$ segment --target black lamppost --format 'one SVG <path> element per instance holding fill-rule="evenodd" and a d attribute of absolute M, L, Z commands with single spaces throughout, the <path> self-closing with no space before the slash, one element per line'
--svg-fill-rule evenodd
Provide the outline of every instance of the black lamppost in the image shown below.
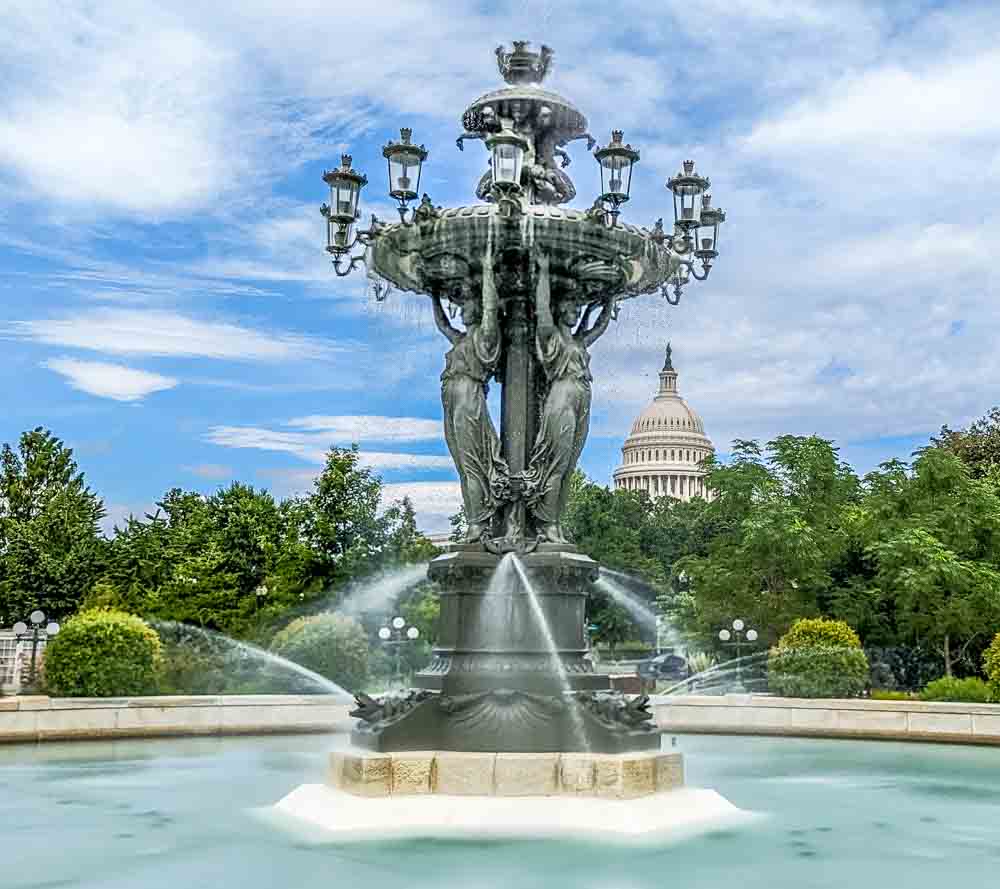
<path fill-rule="evenodd" d="M 718 636 L 722 644 L 734 648 L 736 653 L 736 662 L 737 678 L 735 690 L 738 694 L 746 692 L 742 679 L 741 651 L 744 645 L 755 643 L 759 635 L 755 629 L 745 629 L 745 622 L 737 617 L 732 624 L 732 631 L 726 627 L 719 631 Z"/>
<path fill-rule="evenodd" d="M 13 632 L 19 642 L 31 640 L 31 655 L 28 688 L 34 689 L 36 681 L 37 659 L 37 651 L 40 642 L 47 642 L 49 638 L 56 635 L 61 628 L 57 622 L 52 621 L 45 625 L 45 614 L 39 610 L 34 610 L 29 617 L 30 626 L 21 620 L 13 625 Z"/>
<path fill-rule="evenodd" d="M 401 647 L 418 639 L 420 634 L 418 628 L 414 626 L 406 627 L 406 620 L 402 617 L 396 615 L 391 622 L 391 626 L 384 626 L 377 632 L 384 645 L 395 647 L 395 680 L 398 684 L 402 684 L 401 654 Z"/>

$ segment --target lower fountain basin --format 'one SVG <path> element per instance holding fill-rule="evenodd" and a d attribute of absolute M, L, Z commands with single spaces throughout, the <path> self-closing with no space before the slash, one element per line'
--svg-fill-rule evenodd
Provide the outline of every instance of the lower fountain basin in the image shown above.
<path fill-rule="evenodd" d="M 581 838 L 522 839 L 496 836 L 486 824 L 479 836 L 423 841 L 394 838 L 387 817 L 382 833 L 349 845 L 306 821 L 282 816 L 283 828 L 273 825 L 274 804 L 299 785 L 323 783 L 336 736 L 271 736 L 0 745 L 0 855 L 5 889 L 30 889 L 61 885 L 75 889 L 177 889 L 183 887 L 327 889 L 332 886 L 363 886 L 369 889 L 441 889 L 445 887 L 541 889 L 660 889 L 664 886 L 755 889 L 939 889 L 943 886 L 991 887 L 1000 857 L 1000 820 L 995 816 L 1000 783 L 996 748 L 890 742 L 713 736 L 681 738 L 689 786 L 713 789 L 739 809 L 764 814 L 691 833 L 652 835 L 640 848 L 596 827 Z M 610 800 L 616 807 L 642 821 L 638 800 Z"/>

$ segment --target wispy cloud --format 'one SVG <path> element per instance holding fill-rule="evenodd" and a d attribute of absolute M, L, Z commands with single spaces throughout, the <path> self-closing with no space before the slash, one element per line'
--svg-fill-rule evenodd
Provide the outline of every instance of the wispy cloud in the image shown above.
<path fill-rule="evenodd" d="M 180 383 L 177 379 L 159 374 L 112 363 L 79 360 L 70 358 L 59 358 L 45 361 L 43 366 L 65 377 L 72 388 L 100 397 L 126 402 L 135 402 L 153 393 L 173 388 Z"/>
<path fill-rule="evenodd" d="M 118 355 L 137 355 L 268 361 L 281 361 L 331 357 L 335 348 L 310 337 L 288 333 L 266 333 L 230 322 L 201 320 L 170 311 L 103 308 L 63 318 L 16 321 L 0 327 L 0 334 L 45 344 L 83 349 Z"/>
<path fill-rule="evenodd" d="M 181 466 L 182 470 L 207 480 L 216 481 L 223 481 L 233 478 L 235 475 L 233 468 L 227 465 L 210 463 L 203 463 L 189 466 Z"/>
<path fill-rule="evenodd" d="M 392 441 L 415 441 L 430 438 L 424 421 L 407 418 L 321 418 L 322 420 L 337 419 L 338 432 L 330 430 L 302 432 L 245 426 L 213 426 L 205 435 L 205 440 L 218 446 L 241 449 L 251 449 L 292 454 L 311 463 L 322 464 L 330 446 L 347 446 L 358 443 L 358 439 L 349 435 L 350 431 L 366 420 L 391 421 L 382 425 L 389 438 L 379 435 L 377 424 L 372 424 L 376 431 L 371 440 Z M 377 451 L 361 449 L 360 461 L 363 466 L 379 469 L 411 469 L 415 470 L 450 469 L 454 466 L 449 457 L 433 455 Z M 411 436 L 416 432 L 420 437 L 399 438 L 401 432 Z M 439 424 L 436 437 L 441 437 Z"/>
<path fill-rule="evenodd" d="M 440 440 L 442 436 L 442 427 L 440 419 L 427 419 L 407 417 L 392 417 L 367 415 L 343 416 L 310 415 L 289 420 L 286 426 L 321 433 L 335 440 L 362 443 L 366 441 L 387 442 L 394 441 L 403 442 Z"/>

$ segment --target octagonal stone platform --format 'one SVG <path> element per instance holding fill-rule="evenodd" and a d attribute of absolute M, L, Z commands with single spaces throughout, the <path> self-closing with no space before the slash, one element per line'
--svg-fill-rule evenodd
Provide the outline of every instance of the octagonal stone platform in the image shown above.
<path fill-rule="evenodd" d="M 577 838 L 586 836 L 625 842 L 676 838 L 752 818 L 713 790 L 683 787 L 683 760 L 680 753 L 590 754 L 497 754 L 421 751 L 390 754 L 352 751 L 331 753 L 327 784 L 305 784 L 274 805 L 271 816 L 297 826 L 310 825 L 344 840 L 380 838 Z"/>

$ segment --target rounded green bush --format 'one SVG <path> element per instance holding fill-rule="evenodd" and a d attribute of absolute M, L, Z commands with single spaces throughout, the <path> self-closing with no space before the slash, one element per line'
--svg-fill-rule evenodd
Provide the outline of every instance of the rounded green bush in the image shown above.
<path fill-rule="evenodd" d="M 66 621 L 58 634 L 47 645 L 44 660 L 44 682 L 49 693 L 56 696 L 73 697 L 112 697 L 149 694 L 156 691 L 161 655 L 161 643 L 155 631 L 139 617 L 115 610 L 91 610 L 79 613 Z"/>
<path fill-rule="evenodd" d="M 942 677 L 929 683 L 919 694 L 922 701 L 943 701 L 969 703 L 989 703 L 991 698 L 990 689 L 986 682 L 977 677 L 960 678 L 950 677 Z"/>
<path fill-rule="evenodd" d="M 797 620 L 770 652 L 768 666 L 768 686 L 773 693 L 788 697 L 836 698 L 857 696 L 865 690 L 869 676 L 869 664 L 856 633 L 846 622 L 817 618 Z"/>
<path fill-rule="evenodd" d="M 998 633 L 984 654 L 983 661 L 983 666 L 993 701 L 1000 702 L 1000 633 Z"/>
<path fill-rule="evenodd" d="M 360 690 L 367 680 L 369 673 L 369 649 L 367 637 L 361 625 L 355 619 L 336 613 L 323 613 L 317 615 L 296 619 L 276 634 L 270 646 L 272 652 L 314 671 L 350 691 Z"/>

